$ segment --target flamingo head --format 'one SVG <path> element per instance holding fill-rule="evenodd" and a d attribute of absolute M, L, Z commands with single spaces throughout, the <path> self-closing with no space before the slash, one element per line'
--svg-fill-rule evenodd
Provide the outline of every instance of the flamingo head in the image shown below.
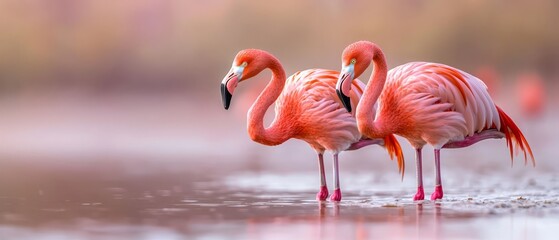
<path fill-rule="evenodd" d="M 363 73 L 370 64 L 373 59 L 373 52 L 374 44 L 367 41 L 361 41 L 354 43 L 345 48 L 342 54 L 342 69 L 337 83 L 336 90 L 338 96 L 348 112 L 352 112 L 351 104 L 349 96 L 351 91 L 352 81 Z"/>
<path fill-rule="evenodd" d="M 254 76 L 258 74 L 268 66 L 266 59 L 269 59 L 270 54 L 264 51 L 256 49 L 248 49 L 238 52 L 233 62 L 232 66 L 230 70 L 224 78 L 221 84 L 221 89 L 222 101 L 225 109 L 229 108 L 233 93 L 239 82 L 241 82 Z"/>

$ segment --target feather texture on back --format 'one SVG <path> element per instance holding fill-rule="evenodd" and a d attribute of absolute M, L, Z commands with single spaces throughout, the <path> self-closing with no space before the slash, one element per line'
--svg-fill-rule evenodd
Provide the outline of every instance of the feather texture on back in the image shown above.
<path fill-rule="evenodd" d="M 379 111 L 387 111 L 396 105 L 406 117 L 407 124 L 403 124 L 403 128 L 415 126 L 414 130 L 406 129 L 397 129 L 397 131 L 410 132 L 410 134 L 421 134 L 415 138 L 423 139 L 416 144 L 428 143 L 440 147 L 446 142 L 462 140 L 466 136 L 471 136 L 480 131 L 494 127 L 500 129 L 499 114 L 487 91 L 485 84 L 477 78 L 459 70 L 442 64 L 419 62 L 413 62 L 396 67 L 388 72 L 385 88 L 379 100 L 384 102 L 379 104 L 383 107 Z M 429 130 L 427 135 L 425 129 Z"/>
<path fill-rule="evenodd" d="M 346 111 L 343 107 L 341 102 L 335 94 L 335 86 L 339 72 L 331 70 L 319 69 L 311 69 L 295 73 L 286 80 L 286 84 L 282 93 L 277 100 L 275 108 L 277 115 L 275 120 L 291 122 L 292 126 L 296 129 L 293 133 L 293 137 L 306 141 L 313 146 L 316 150 L 320 152 L 328 149 L 337 152 L 347 149 L 351 143 L 361 140 L 361 135 L 357 129 L 354 116 Z M 358 101 L 362 94 L 362 90 L 365 86 L 361 81 L 355 81 L 355 89 L 350 97 L 353 105 L 357 105 Z"/>

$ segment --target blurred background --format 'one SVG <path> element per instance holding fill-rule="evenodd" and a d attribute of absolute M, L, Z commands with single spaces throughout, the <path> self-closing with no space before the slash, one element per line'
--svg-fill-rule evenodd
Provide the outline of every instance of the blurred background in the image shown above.
<path fill-rule="evenodd" d="M 124 0 L 118 1 L 74 0 L 1 0 L 0 6 L 0 195 L 22 197 L 64 194 L 72 189 L 89 192 L 89 196 L 97 196 L 98 184 L 137 186 L 139 194 L 152 184 L 187 184 L 192 178 L 251 172 L 305 172 L 312 176 L 304 185 L 313 190 L 317 185 L 315 153 L 303 142 L 294 139 L 276 147 L 263 146 L 251 141 L 246 134 L 246 111 L 272 75 L 267 71 L 241 85 L 236 92 L 229 112 L 223 109 L 218 88 L 236 53 L 244 48 L 261 48 L 279 57 L 288 75 L 307 68 L 325 68 L 339 70 L 341 50 L 356 40 L 370 40 L 380 45 L 384 51 L 390 68 L 412 61 L 428 61 L 444 63 L 472 73 L 486 82 L 493 97 L 523 130 L 534 151 L 538 167 L 524 166 L 520 155 L 511 169 L 504 140 L 485 141 L 467 149 L 451 150 L 443 152 L 443 173 L 448 182 L 479 183 L 478 175 L 501 174 L 512 182 L 519 177 L 556 173 L 557 119 L 557 98 L 559 74 L 559 1 L 549 0 L 481 1 L 408 0 L 394 1 L 329 0 L 238 1 L 218 0 Z M 342 187 L 355 171 L 370 174 L 381 183 L 392 183 L 412 194 L 414 187 L 414 156 L 408 143 L 400 137 L 408 165 L 404 182 L 400 184 L 395 162 L 386 161 L 387 155 L 381 147 L 372 147 L 342 154 Z M 424 166 L 428 187 L 432 182 L 432 149 L 426 147 Z M 326 164 L 330 167 L 331 156 L 326 156 Z M 372 68 L 361 78 L 366 81 Z"/>
<path fill-rule="evenodd" d="M 246 111 L 269 78 L 271 73 L 266 72 L 239 88 L 230 111 L 225 111 L 221 105 L 218 86 L 237 51 L 247 48 L 261 48 L 275 54 L 282 62 L 288 74 L 308 68 L 339 69 L 341 50 L 351 42 L 366 39 L 377 43 L 384 49 L 390 67 L 413 61 L 430 61 L 444 63 L 477 75 L 486 82 L 497 103 L 516 119 L 529 137 L 528 126 L 543 120 L 556 101 L 555 94 L 559 77 L 559 32 L 557 28 L 559 3 L 552 0 L 522 1 L 392 1 L 364 1 L 352 0 L 302 1 L 288 0 L 272 4 L 249 0 L 171 1 L 167 0 L 93 1 L 54 0 L 50 1 L 0 1 L 0 154 L 4 160 L 20 158 L 95 160 L 119 158 L 172 159 L 186 162 L 208 157 L 212 160 L 254 157 L 268 159 L 294 149 L 304 155 L 300 159 L 315 158 L 306 145 L 298 142 L 275 148 L 264 147 L 250 141 L 244 128 Z M 538 135 L 528 138 L 537 149 Z M 303 166 L 314 167 L 314 161 L 305 161 Z M 367 80 L 369 70 L 362 78 Z"/>

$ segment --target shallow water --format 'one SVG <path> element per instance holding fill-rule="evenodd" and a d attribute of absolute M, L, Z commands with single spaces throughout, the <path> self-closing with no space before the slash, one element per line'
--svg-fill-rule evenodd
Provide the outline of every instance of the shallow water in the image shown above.
<path fill-rule="evenodd" d="M 2 164 L 3 169 L 13 170 L 2 176 L 0 203 L 0 236 L 4 239 L 290 239 L 357 239 L 390 238 L 447 239 L 451 238 L 470 239 L 552 239 L 559 226 L 559 210 L 558 177 L 551 174 L 538 179 L 518 180 L 518 184 L 501 184 L 497 178 L 490 178 L 483 187 L 474 188 L 450 183 L 443 201 L 411 202 L 413 189 L 399 183 L 381 184 L 383 177 L 373 178 L 369 172 L 357 172 L 347 179 L 341 203 L 315 201 L 315 172 L 231 172 L 227 174 L 208 174 L 192 171 L 171 171 L 161 165 L 148 174 L 131 171 L 129 166 L 105 163 L 101 166 L 73 164 L 71 171 L 66 167 L 41 164 L 31 167 L 23 163 Z"/>

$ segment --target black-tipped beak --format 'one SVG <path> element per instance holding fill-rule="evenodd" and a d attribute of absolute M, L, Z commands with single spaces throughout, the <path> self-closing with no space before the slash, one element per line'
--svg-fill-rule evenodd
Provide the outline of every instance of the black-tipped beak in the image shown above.
<path fill-rule="evenodd" d="M 347 111 L 351 113 L 352 111 L 351 102 L 350 97 L 345 94 L 344 92 L 350 93 L 351 89 L 351 84 L 354 78 L 354 61 L 352 61 L 352 63 L 342 68 L 341 72 L 336 85 L 336 92 L 343 105 L 346 109 Z"/>
<path fill-rule="evenodd" d="M 221 84 L 221 92 L 223 105 L 226 110 L 229 108 L 234 90 L 238 83 L 242 73 L 243 68 L 241 67 L 233 67 L 223 80 Z"/>
<path fill-rule="evenodd" d="M 232 95 L 227 88 L 227 85 L 223 83 L 221 85 L 221 93 L 223 105 L 226 110 L 229 108 L 232 96 Z"/>
<path fill-rule="evenodd" d="M 352 110 L 350 98 L 344 94 L 342 92 L 340 89 L 336 89 L 336 92 L 338 96 L 342 102 L 343 106 L 345 107 L 348 112 L 351 112 Z"/>

